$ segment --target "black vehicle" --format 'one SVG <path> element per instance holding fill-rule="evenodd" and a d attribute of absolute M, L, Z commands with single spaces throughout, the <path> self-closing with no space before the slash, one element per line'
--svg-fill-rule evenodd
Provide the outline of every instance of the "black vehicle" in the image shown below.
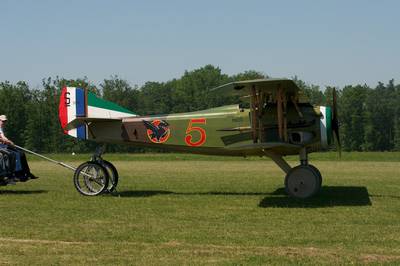
<path fill-rule="evenodd" d="M 0 186 L 4 186 L 10 183 L 10 182 L 14 182 L 15 176 L 14 170 L 15 168 L 15 157 L 14 153 L 10 151 L 5 148 L 0 148 Z"/>

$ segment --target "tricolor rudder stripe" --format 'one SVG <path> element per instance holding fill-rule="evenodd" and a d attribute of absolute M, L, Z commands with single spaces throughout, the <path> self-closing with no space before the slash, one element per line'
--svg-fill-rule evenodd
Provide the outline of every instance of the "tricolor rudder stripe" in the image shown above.
<path fill-rule="evenodd" d="M 59 117 L 61 126 L 66 134 L 81 139 L 87 139 L 87 125 L 81 125 L 76 128 L 69 130 L 65 130 L 66 125 L 72 121 L 77 117 L 85 117 L 87 114 L 87 109 L 86 94 L 85 90 L 81 88 L 69 87 L 64 87 L 61 93 L 59 105 Z"/>

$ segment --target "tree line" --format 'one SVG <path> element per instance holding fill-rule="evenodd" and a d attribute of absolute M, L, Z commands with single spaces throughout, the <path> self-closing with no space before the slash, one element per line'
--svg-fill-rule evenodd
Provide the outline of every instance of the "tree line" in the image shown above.
<path fill-rule="evenodd" d="M 22 81 L 13 84 L 7 81 L 0 82 L 0 114 L 6 114 L 8 118 L 8 123 L 5 129 L 6 135 L 17 144 L 38 152 L 92 152 L 97 144 L 87 141 L 80 141 L 63 134 L 58 121 L 58 105 L 61 88 L 65 86 L 73 86 L 86 88 L 107 100 L 112 101 L 138 114 L 143 115 L 195 111 L 222 105 L 235 103 L 236 99 L 229 97 L 217 97 L 209 91 L 220 85 L 234 81 L 262 78 L 269 78 L 266 74 L 252 70 L 234 75 L 223 74 L 219 68 L 211 65 L 207 65 L 192 71 L 187 71 L 179 78 L 164 82 L 147 82 L 142 86 L 132 86 L 127 81 L 115 76 L 105 79 L 97 87 L 86 78 L 79 78 L 72 80 L 57 77 L 43 79 L 41 88 L 30 88 L 26 82 Z M 386 84 L 379 82 L 377 86 L 373 88 L 366 85 L 354 85 L 337 88 L 338 94 L 338 103 L 341 137 L 344 151 L 400 151 L 400 84 L 395 84 L 393 79 Z M 295 81 L 308 97 L 311 103 L 321 105 L 331 104 L 332 98 L 332 87 L 323 90 L 318 86 L 303 81 L 294 76 Z M 120 145 L 108 145 L 108 150 L 116 152 L 142 151 L 142 149 Z"/>

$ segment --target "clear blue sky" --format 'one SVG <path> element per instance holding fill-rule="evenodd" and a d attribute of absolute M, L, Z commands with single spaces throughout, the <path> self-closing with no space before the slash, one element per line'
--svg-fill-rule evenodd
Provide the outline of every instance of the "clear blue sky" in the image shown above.
<path fill-rule="evenodd" d="M 274 77 L 291 77 L 296 75 L 307 82 L 323 86 L 365 83 L 374 86 L 380 81 L 386 82 L 392 78 L 400 82 L 400 1 L 322 1 L 235 1 L 231 0 L 171 1 L 39 1 L 23 1 L 1 0 L 0 5 L 0 81 L 8 80 L 12 82 L 26 80 L 33 86 L 39 86 L 41 78 L 59 76 L 68 78 L 87 77 L 96 84 L 115 74 L 134 84 L 142 85 L 145 81 L 165 81 L 181 76 L 185 70 L 191 70 L 209 64 L 219 66 L 225 74 L 233 74 L 252 69 L 263 72 Z"/>

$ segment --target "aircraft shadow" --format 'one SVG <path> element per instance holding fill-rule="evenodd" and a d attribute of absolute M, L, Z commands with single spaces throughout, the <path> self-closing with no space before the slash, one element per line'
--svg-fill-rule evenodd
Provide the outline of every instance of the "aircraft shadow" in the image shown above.
<path fill-rule="evenodd" d="M 122 191 L 115 194 L 121 197 L 148 197 L 158 195 L 164 195 L 168 194 L 179 195 L 223 195 L 242 196 L 250 196 L 265 195 L 269 193 L 255 192 L 213 192 L 215 191 L 207 192 L 175 192 L 171 191 L 155 190 L 140 190 L 134 191 Z"/>
<path fill-rule="evenodd" d="M 48 191 L 46 190 L 1 190 L 0 188 L 0 195 L 28 195 L 37 194 L 48 193 Z"/>
<path fill-rule="evenodd" d="M 284 188 L 279 188 L 269 196 L 266 197 L 259 202 L 259 207 L 266 208 L 318 208 L 323 207 L 346 206 L 367 206 L 372 205 L 368 191 L 366 187 L 346 186 L 323 186 L 318 194 L 312 198 L 303 200 L 290 197 L 286 195 Z"/>
<path fill-rule="evenodd" d="M 220 192 L 216 191 L 206 192 L 177 192 L 161 190 L 146 190 L 120 191 L 114 195 L 122 197 L 149 197 L 159 195 L 209 195 L 253 196 L 267 196 L 261 200 L 258 206 L 264 208 L 315 208 L 322 207 L 345 206 L 367 206 L 372 205 L 367 188 L 365 187 L 343 186 L 323 186 L 319 194 L 312 198 L 303 200 L 292 198 L 286 195 L 284 188 L 279 188 L 273 192 Z"/>

